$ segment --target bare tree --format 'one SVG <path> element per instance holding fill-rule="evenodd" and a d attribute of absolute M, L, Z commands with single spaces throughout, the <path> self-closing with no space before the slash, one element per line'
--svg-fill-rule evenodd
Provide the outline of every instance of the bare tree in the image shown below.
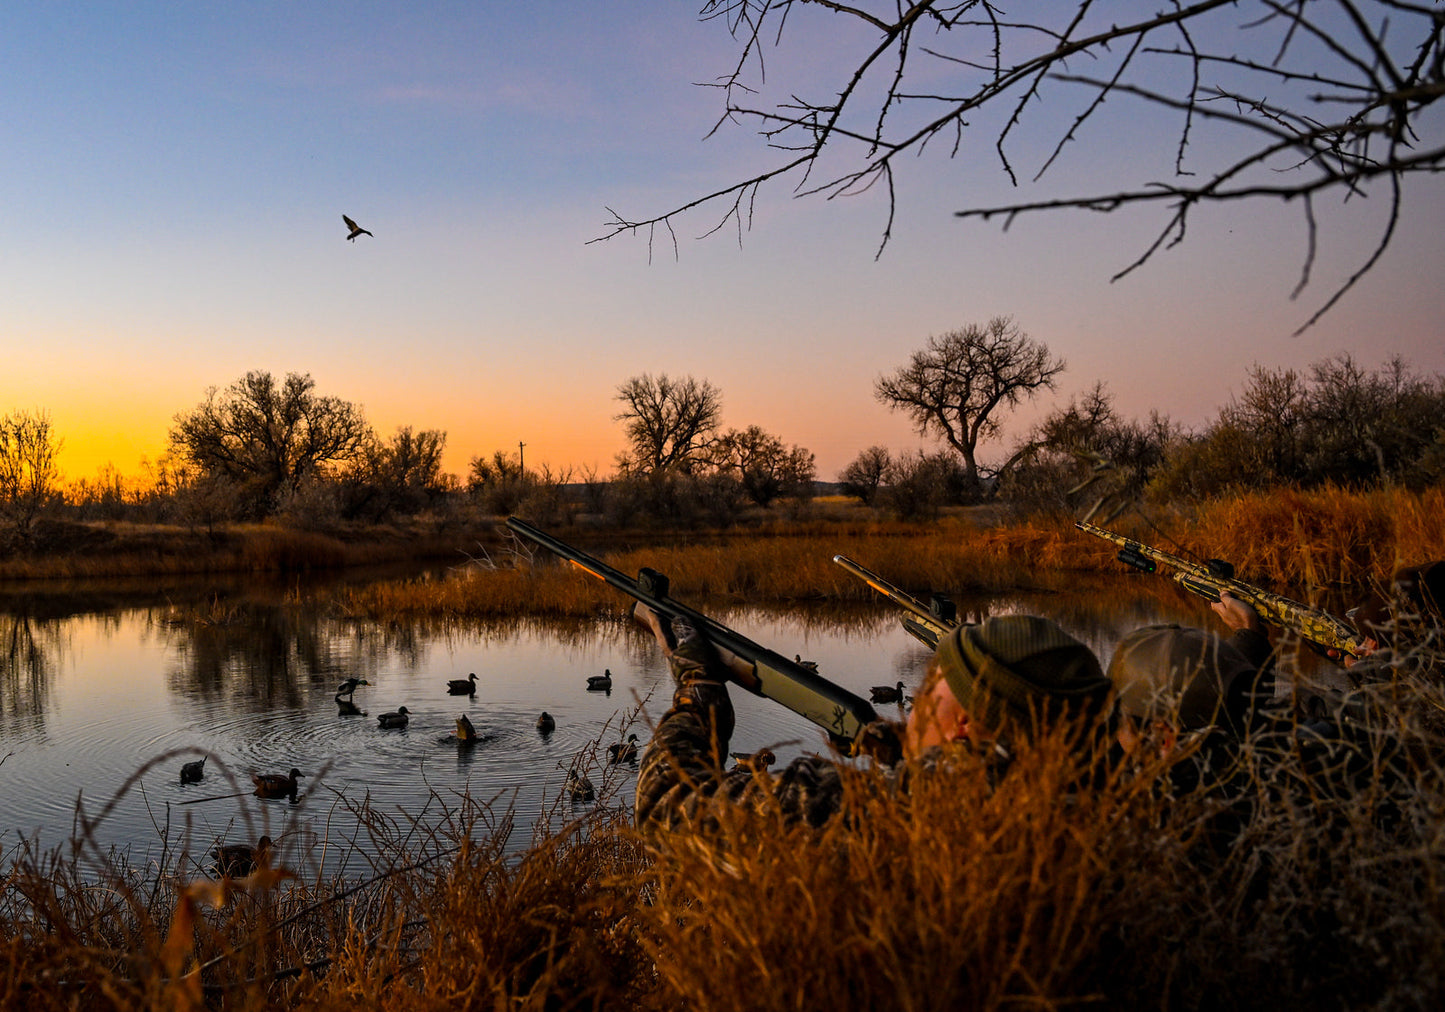
<path fill-rule="evenodd" d="M 56 494 L 59 472 L 56 459 L 63 442 L 55 437 L 48 413 L 18 411 L 0 418 L 0 512 L 22 542 L 29 540 L 36 518 Z"/>
<path fill-rule="evenodd" d="M 206 401 L 192 411 L 177 414 L 169 437 L 175 454 L 207 475 L 223 477 L 237 485 L 247 499 L 249 512 L 266 513 L 273 509 L 280 494 L 298 492 L 303 481 L 325 466 L 353 460 L 371 434 L 360 407 L 336 397 L 315 395 L 311 375 L 289 374 L 279 387 L 269 372 L 251 371 L 223 391 L 209 390 Z"/>
<path fill-rule="evenodd" d="M 838 476 L 845 494 L 855 496 L 865 505 L 871 505 L 893 462 L 890 451 L 882 445 L 873 445 L 863 450 Z"/>
<path fill-rule="evenodd" d="M 688 472 L 703 458 L 710 447 L 721 418 L 721 392 L 710 383 L 689 377 L 673 380 L 665 374 L 645 374 L 620 384 L 616 398 L 626 406 L 615 418 L 625 422 L 630 449 L 619 456 L 619 469 L 625 473 L 652 475 L 674 470 Z"/>
<path fill-rule="evenodd" d="M 787 447 L 781 439 L 754 424 L 743 430 L 729 430 L 718 439 L 714 451 L 714 462 L 719 469 L 735 474 L 750 499 L 759 506 L 766 508 L 780 496 L 810 498 L 815 474 L 815 455 L 801 446 Z"/>
<path fill-rule="evenodd" d="M 1134 102 L 1168 116 L 1178 127 L 1160 137 L 1174 170 L 1165 178 L 1121 178 L 1112 192 L 1047 194 L 993 206 L 969 205 L 955 212 L 959 217 L 1010 220 L 1020 214 L 1069 208 L 1108 212 L 1127 205 L 1164 205 L 1164 225 L 1121 275 L 1183 238 L 1190 215 L 1200 206 L 1260 198 L 1297 200 L 1310 236 L 1298 292 L 1309 280 L 1316 231 L 1315 196 L 1329 191 L 1347 199 L 1384 185 L 1391 213 L 1371 254 L 1301 327 L 1308 327 L 1372 267 L 1391 240 L 1400 214 L 1404 178 L 1439 171 L 1445 163 L 1445 125 L 1428 110 L 1445 92 L 1445 10 L 1442 5 L 1391 0 L 1203 0 L 1128 8 L 1085 0 L 997 5 L 989 0 L 836 3 L 829 0 L 707 0 L 699 17 L 724 23 L 739 46 L 733 68 L 711 83 L 725 98 L 715 132 L 725 124 L 750 123 L 781 158 L 762 171 L 657 215 L 634 221 L 615 212 L 606 238 L 642 229 L 651 241 L 663 227 L 676 249 L 674 218 L 707 204 L 722 208 L 708 235 L 731 223 L 741 236 L 763 184 L 791 177 L 797 194 L 831 197 L 884 187 L 889 208 L 880 250 L 893 225 L 895 164 L 932 146 L 953 157 L 987 143 L 1013 186 L 1021 175 L 1012 150 L 1046 105 L 1073 113 L 1024 175 L 1037 184 L 1071 143 L 1080 140 L 1107 99 Z M 768 53 L 788 61 L 784 29 L 788 21 L 811 58 L 816 39 L 841 29 L 854 54 L 839 59 L 836 78 L 816 84 L 816 98 L 765 66 Z"/>
<path fill-rule="evenodd" d="M 913 354 L 909 364 L 875 382 L 875 397 L 892 409 L 906 411 L 920 435 L 941 437 L 963 457 L 965 479 L 974 490 L 980 488 L 977 445 L 999 432 L 998 409 L 1016 405 L 1022 397 L 1052 386 L 1066 363 L 1053 357 L 1046 346 L 1029 338 L 1009 317 L 996 317 L 984 327 L 975 325 L 930 338 L 926 348 Z"/>

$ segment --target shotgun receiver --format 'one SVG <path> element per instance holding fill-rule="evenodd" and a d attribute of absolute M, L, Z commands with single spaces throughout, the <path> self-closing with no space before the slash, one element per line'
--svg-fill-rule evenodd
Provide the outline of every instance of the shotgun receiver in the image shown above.
<path fill-rule="evenodd" d="M 1222 590 L 1252 606 L 1264 621 L 1292 631 L 1318 647 L 1337 650 L 1359 657 L 1365 648 L 1355 631 L 1344 621 L 1324 611 L 1236 579 L 1232 564 L 1213 558 L 1201 565 L 1084 522 L 1075 521 L 1078 528 L 1120 546 L 1119 560 L 1142 571 L 1153 573 L 1162 565 L 1174 571 L 1168 575 L 1188 591 L 1212 602 L 1218 602 Z"/>
<path fill-rule="evenodd" d="M 934 594 L 927 605 L 846 556 L 840 554 L 833 557 L 833 561 L 905 610 L 902 620 L 903 628 L 930 649 L 936 650 L 941 640 L 949 635 L 959 624 L 954 603 L 946 596 Z"/>
<path fill-rule="evenodd" d="M 869 702 L 809 669 L 746 638 L 739 633 L 670 597 L 667 576 L 649 568 L 642 568 L 636 580 L 514 516 L 505 521 L 509 529 L 625 593 L 667 619 L 682 619 L 707 636 L 712 643 L 750 665 L 748 674 L 727 665 L 729 678 L 751 693 L 776 701 L 824 730 L 834 744 L 848 755 L 858 754 L 867 729 L 870 754 L 883 755 L 892 744 L 880 741 L 881 729 L 867 727 L 880 719 Z"/>

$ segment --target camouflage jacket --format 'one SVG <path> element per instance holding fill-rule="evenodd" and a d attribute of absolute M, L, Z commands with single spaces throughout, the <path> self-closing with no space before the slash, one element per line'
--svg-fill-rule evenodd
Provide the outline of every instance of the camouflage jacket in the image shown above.
<path fill-rule="evenodd" d="M 720 803 L 744 805 L 758 811 L 777 810 L 784 818 L 818 827 L 833 819 L 843 806 L 844 770 L 834 759 L 816 755 L 798 757 L 777 773 L 740 763 L 729 769 L 725 766 L 734 725 L 734 713 L 723 674 L 717 669 L 715 653 L 706 641 L 683 630 L 684 637 L 669 659 L 677 683 L 672 705 L 659 722 L 640 763 L 634 809 L 637 826 L 650 830 L 708 825 L 710 807 Z M 949 766 L 967 750 L 961 742 L 958 747 L 936 748 L 913 762 L 878 769 L 868 788 L 906 799 L 910 778 Z M 992 782 L 1008 767 L 1009 755 L 1000 748 L 973 759 Z"/>
<path fill-rule="evenodd" d="M 824 824 L 839 810 L 843 790 L 838 764 L 819 756 L 798 757 L 778 774 L 739 765 L 727 771 L 725 762 L 734 725 L 734 713 L 723 676 L 717 671 L 711 646 L 695 635 L 682 640 L 669 658 L 677 684 L 672 706 L 660 721 L 640 763 L 634 812 L 638 827 L 673 828 L 698 820 L 702 809 L 717 797 L 761 809 L 776 806 L 789 818 L 800 818 L 815 826 Z"/>

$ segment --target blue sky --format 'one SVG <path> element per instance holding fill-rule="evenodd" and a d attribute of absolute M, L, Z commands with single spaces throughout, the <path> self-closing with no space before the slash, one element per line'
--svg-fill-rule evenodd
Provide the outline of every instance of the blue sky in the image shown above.
<path fill-rule="evenodd" d="M 527 463 L 607 471 L 622 439 L 613 394 L 619 382 L 646 371 L 706 377 L 723 391 L 725 425 L 758 424 L 817 453 L 820 477 L 830 478 L 864 446 L 920 447 L 907 422 L 872 399 L 872 384 L 936 333 L 1006 314 L 1070 363 L 1057 394 L 1019 413 L 1004 438 L 1017 438 L 1034 417 L 1103 379 L 1126 415 L 1162 410 L 1188 425 L 1206 421 L 1243 383 L 1250 364 L 1298 367 L 1346 351 L 1371 368 L 1398 353 L 1424 372 L 1445 371 L 1439 272 L 1445 224 L 1438 179 L 1412 182 L 1399 237 L 1378 268 L 1321 323 L 1299 338 L 1289 335 L 1365 256 L 1383 221 L 1383 200 L 1326 201 L 1313 285 L 1292 303 L 1307 237 L 1296 207 L 1258 204 L 1200 216 L 1185 243 L 1115 284 L 1108 279 L 1137 255 L 1161 223 L 1156 211 L 1021 218 L 1011 229 L 951 217 L 958 206 L 1013 197 L 985 133 L 952 160 L 933 150 L 900 172 L 898 221 L 882 258 L 874 258 L 886 211 L 881 193 L 831 201 L 792 198 L 785 184 L 762 191 L 751 231 L 693 241 L 712 221 L 700 214 L 679 222 L 680 255 L 630 236 L 588 246 L 604 229 L 608 205 L 634 218 L 658 212 L 773 164 L 776 157 L 743 127 L 703 140 L 721 109 L 718 92 L 693 85 L 729 70 L 735 50 L 721 23 L 699 23 L 693 3 L 606 4 L 27 4 L 7 13 L 0 37 L 0 323 L 11 355 L 0 379 L 0 411 L 45 409 L 66 445 L 61 462 L 70 478 L 90 477 L 106 461 L 128 475 L 161 452 L 172 417 L 251 369 L 312 373 L 320 391 L 360 403 L 383 435 L 399 424 L 448 432 L 448 468 L 462 473 L 470 456 L 527 443 Z M 1091 189 L 1170 152 L 1157 142 L 1169 125 L 1118 103 L 1069 151 L 1046 185 Z M 769 71 L 775 87 L 804 87 L 837 72 L 853 39 L 798 21 Z M 1021 132 L 1015 154 L 1027 161 L 1074 111 L 1061 104 Z M 376 234 L 346 243 L 343 212 Z"/>

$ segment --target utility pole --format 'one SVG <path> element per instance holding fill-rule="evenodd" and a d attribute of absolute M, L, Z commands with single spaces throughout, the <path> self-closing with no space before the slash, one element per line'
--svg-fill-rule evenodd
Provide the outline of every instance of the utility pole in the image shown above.
<path fill-rule="evenodd" d="M 519 440 L 519 469 L 524 476 L 525 474 L 525 463 L 523 450 L 525 443 Z"/>

